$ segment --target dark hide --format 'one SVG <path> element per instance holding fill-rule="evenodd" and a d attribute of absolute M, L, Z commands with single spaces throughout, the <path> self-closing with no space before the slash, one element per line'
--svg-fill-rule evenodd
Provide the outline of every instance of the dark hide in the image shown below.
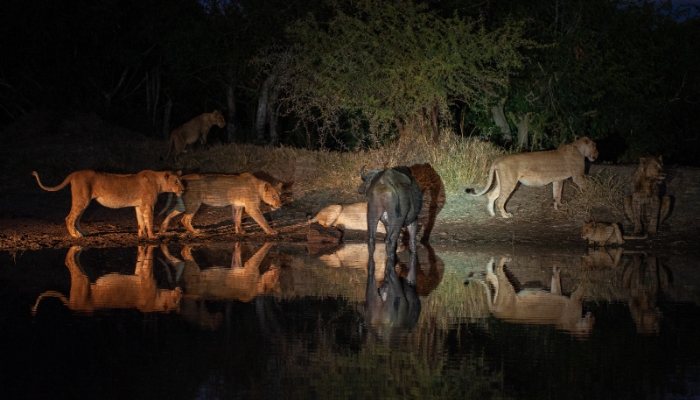
<path fill-rule="evenodd" d="M 375 277 L 375 264 L 371 257 L 368 262 L 368 270 L 366 290 L 366 322 L 384 339 L 388 337 L 403 337 L 417 323 L 421 310 L 421 304 L 416 289 L 416 275 L 417 253 L 411 252 L 409 262 L 409 270 L 406 278 L 402 278 L 397 274 L 394 263 L 387 262 L 382 285 L 378 286 Z"/>
<path fill-rule="evenodd" d="M 403 227 L 407 227 L 409 235 L 409 245 L 411 253 L 415 253 L 416 249 L 417 218 L 422 206 L 422 194 L 419 186 L 413 177 L 409 168 L 401 166 L 383 170 L 373 170 L 365 174 L 363 166 L 361 176 L 363 182 L 358 189 L 358 193 L 366 195 L 368 202 L 367 213 L 368 233 L 368 248 L 371 262 L 373 262 L 377 225 L 378 221 L 382 222 L 386 229 L 385 244 L 386 242 L 387 265 L 395 265 L 397 244 L 400 233 Z"/>

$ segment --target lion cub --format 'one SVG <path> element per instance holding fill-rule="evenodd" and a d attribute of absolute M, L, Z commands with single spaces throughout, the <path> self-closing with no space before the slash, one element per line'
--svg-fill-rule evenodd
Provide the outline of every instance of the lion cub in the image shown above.
<path fill-rule="evenodd" d="M 647 235 L 638 237 L 630 236 L 623 236 L 617 223 L 590 222 L 584 223 L 582 231 L 582 238 L 588 240 L 590 246 L 597 245 L 603 247 L 607 244 L 620 245 L 625 244 L 625 239 L 629 240 L 638 239 L 645 239 Z"/>

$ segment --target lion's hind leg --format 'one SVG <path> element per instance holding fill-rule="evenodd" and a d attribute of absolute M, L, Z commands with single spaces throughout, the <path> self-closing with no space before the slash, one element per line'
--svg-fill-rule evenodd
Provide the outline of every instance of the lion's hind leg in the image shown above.
<path fill-rule="evenodd" d="M 497 206 L 503 218 L 512 218 L 513 214 L 506 211 L 505 207 L 506 203 L 517 186 L 518 180 L 515 176 L 506 176 L 506 174 L 501 178 L 502 171 L 496 171 L 496 186 L 493 191 L 489 193 L 490 209 L 491 214 L 494 215 L 493 210 L 493 202 L 497 201 Z"/>
<path fill-rule="evenodd" d="M 67 228 L 71 236 L 75 238 L 79 238 L 87 235 L 87 232 L 83 231 L 80 226 L 80 219 L 83 213 L 88 206 L 91 200 L 91 196 L 87 188 L 81 188 L 76 185 L 72 186 L 72 204 L 70 213 L 65 219 Z"/>
<path fill-rule="evenodd" d="M 670 214 L 671 208 L 671 197 L 666 195 L 661 198 L 661 205 L 659 217 L 659 223 L 660 223 L 666 220 Z"/>

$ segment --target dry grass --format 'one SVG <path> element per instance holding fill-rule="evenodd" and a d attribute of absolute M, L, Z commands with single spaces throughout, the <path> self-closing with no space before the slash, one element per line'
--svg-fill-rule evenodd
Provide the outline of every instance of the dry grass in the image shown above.
<path fill-rule="evenodd" d="M 622 200 L 626 194 L 630 183 L 629 177 L 616 175 L 606 169 L 599 172 L 588 176 L 585 190 L 580 189 L 574 185 L 570 185 L 576 189 L 576 195 L 570 202 L 569 212 L 575 217 L 585 220 L 600 221 L 604 220 L 617 221 L 623 220 L 624 216 L 624 211 L 622 207 Z"/>

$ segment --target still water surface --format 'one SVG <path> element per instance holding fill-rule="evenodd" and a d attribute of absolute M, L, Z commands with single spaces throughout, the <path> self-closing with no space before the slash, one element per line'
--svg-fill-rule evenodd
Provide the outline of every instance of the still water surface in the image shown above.
<path fill-rule="evenodd" d="M 383 246 L 377 245 L 375 279 L 368 277 L 366 244 L 351 242 L 339 248 L 313 248 L 298 244 L 217 243 L 188 246 L 179 244 L 130 248 L 47 250 L 0 254 L 0 390 L 3 398 L 113 398 L 117 399 L 340 398 L 696 398 L 700 397 L 700 283 L 697 259 L 679 255 L 659 257 L 639 252 L 588 251 L 584 248 L 541 250 L 512 247 L 421 247 L 413 261 L 406 250 L 399 253 L 399 265 L 385 273 Z"/>

